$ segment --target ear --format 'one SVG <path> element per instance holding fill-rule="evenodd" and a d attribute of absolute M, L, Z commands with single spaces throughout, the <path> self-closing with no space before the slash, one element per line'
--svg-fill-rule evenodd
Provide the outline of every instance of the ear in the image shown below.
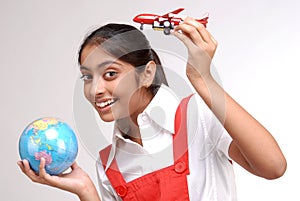
<path fill-rule="evenodd" d="M 141 75 L 141 86 L 143 86 L 147 88 L 151 85 L 154 79 L 156 71 L 156 63 L 153 61 L 149 61 L 146 65 L 145 69 L 144 70 Z"/>

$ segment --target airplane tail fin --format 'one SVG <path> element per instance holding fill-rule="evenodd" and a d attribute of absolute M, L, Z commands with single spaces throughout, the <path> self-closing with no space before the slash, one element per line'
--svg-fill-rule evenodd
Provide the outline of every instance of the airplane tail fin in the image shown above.
<path fill-rule="evenodd" d="M 204 18 L 209 18 L 209 13 L 207 12 L 201 17 Z"/>
<path fill-rule="evenodd" d="M 196 19 L 196 21 L 197 21 L 204 25 L 204 27 L 207 27 L 207 25 L 209 17 L 209 13 L 207 13 L 200 19 Z"/>

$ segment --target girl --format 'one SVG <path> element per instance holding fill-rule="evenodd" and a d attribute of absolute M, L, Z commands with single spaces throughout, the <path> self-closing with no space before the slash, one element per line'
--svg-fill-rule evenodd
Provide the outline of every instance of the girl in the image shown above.
<path fill-rule="evenodd" d="M 89 177 L 75 162 L 72 166 L 72 173 L 56 176 L 51 176 L 44 171 L 45 160 L 41 159 L 40 171 L 38 175 L 33 172 L 26 160 L 17 163 L 21 169 L 32 181 L 56 187 L 76 194 L 83 201 L 112 200 L 236 200 L 235 185 L 232 165 L 230 161 L 234 161 L 255 175 L 269 179 L 274 179 L 283 175 L 286 168 L 286 161 L 277 143 L 269 132 L 226 93 L 213 78 L 210 72 L 210 64 L 218 44 L 204 26 L 188 16 L 180 25 L 176 27 L 172 34 L 184 43 L 188 51 L 188 59 L 186 67 L 186 75 L 197 93 L 191 95 L 179 101 L 168 86 L 165 76 L 158 57 L 143 34 L 132 26 L 117 24 L 108 24 L 92 32 L 84 41 L 79 52 L 79 62 L 84 84 L 84 94 L 88 101 L 94 106 L 102 120 L 106 122 L 115 121 L 115 125 L 112 144 L 99 152 L 99 159 L 97 167 L 100 195 Z"/>

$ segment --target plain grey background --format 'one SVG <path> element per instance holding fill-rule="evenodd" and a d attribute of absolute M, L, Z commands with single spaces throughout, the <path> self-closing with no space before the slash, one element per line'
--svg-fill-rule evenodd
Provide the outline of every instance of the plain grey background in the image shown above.
<path fill-rule="evenodd" d="M 207 12 L 211 13 L 208 28 L 218 41 L 219 46 L 213 62 L 226 91 L 270 130 L 280 145 L 288 161 L 288 168 L 286 174 L 278 180 L 268 181 L 252 175 L 234 164 L 238 196 L 240 201 L 265 200 L 300 200 L 297 185 L 299 178 L 299 122 L 299 67 L 300 3 L 295 0 L 257 0 L 251 1 L 231 0 L 227 1 L 207 0 L 194 1 L 190 0 L 138 1 L 125 0 L 121 1 L 113 0 L 108 1 L 92 0 L 87 1 L 71 0 L 58 1 L 58 0 L 45 1 L 31 0 L 26 1 L 0 0 L 0 31 L 1 102 L 1 143 L 0 200 L 6 201 L 29 200 L 34 201 L 77 200 L 76 196 L 52 188 L 33 183 L 21 173 L 16 163 L 19 159 L 18 150 L 18 139 L 25 126 L 33 120 L 43 116 L 54 116 L 62 118 L 71 125 L 78 134 L 80 145 L 77 161 L 91 176 L 96 181 L 94 148 L 88 148 L 86 139 L 91 139 L 87 133 L 78 132 L 74 116 L 74 100 L 79 96 L 77 54 L 78 49 L 84 36 L 94 28 L 107 22 L 123 22 L 138 26 L 131 21 L 136 14 L 146 12 L 162 14 L 180 7 L 187 8 L 182 14 L 194 17 L 200 17 Z M 181 47 L 180 42 L 163 36 L 161 32 L 155 32 L 150 29 L 145 31 L 149 36 L 154 47 L 172 53 L 176 47 Z M 99 149 L 108 141 L 99 141 Z"/>

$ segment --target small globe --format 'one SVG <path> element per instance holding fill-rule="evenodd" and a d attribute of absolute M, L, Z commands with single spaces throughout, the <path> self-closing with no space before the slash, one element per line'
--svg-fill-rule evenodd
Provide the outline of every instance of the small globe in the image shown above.
<path fill-rule="evenodd" d="M 45 171 L 51 175 L 57 175 L 62 173 L 70 167 L 75 160 L 78 150 L 78 144 L 76 136 L 71 127 L 59 119 L 51 117 L 47 117 L 38 119 L 29 124 L 24 130 L 20 137 L 19 142 L 19 153 L 22 160 L 26 158 L 29 162 L 32 169 L 37 173 L 39 172 L 39 168 L 40 160 L 42 157 L 46 160 Z"/>

